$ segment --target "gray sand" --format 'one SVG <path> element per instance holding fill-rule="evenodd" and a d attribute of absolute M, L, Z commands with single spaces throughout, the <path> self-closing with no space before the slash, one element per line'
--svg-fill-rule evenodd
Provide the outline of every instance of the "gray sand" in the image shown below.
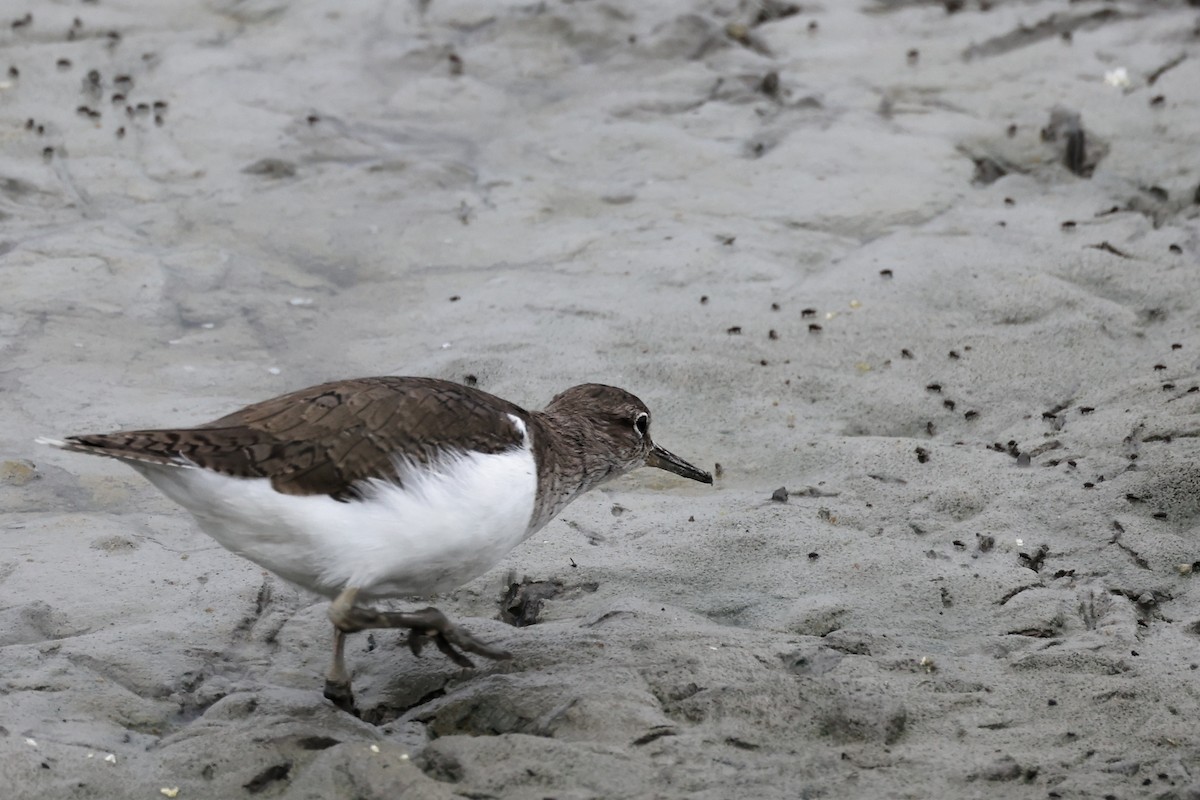
<path fill-rule="evenodd" d="M 979 2 L 831 1 L 773 19 L 756 4 L 728 2 L 132 2 L 9 4 L 0 31 L 0 404 L 0 783 L 9 798 L 284 798 L 1200 797 L 1200 611 L 1191 566 L 1200 556 L 1199 338 L 1200 12 L 1186 2 Z M 395 632 L 353 636 L 349 657 L 366 722 L 337 711 L 320 696 L 330 639 L 324 605 L 221 549 L 128 468 L 34 446 L 35 436 L 203 421 L 252 401 L 335 377 L 390 373 L 476 379 L 484 389 L 534 408 L 571 383 L 599 380 L 631 389 L 652 407 L 658 441 L 698 464 L 723 466 L 715 489 L 646 469 L 585 496 L 492 571 L 436 603 L 476 633 L 513 651 L 513 661 L 460 671 L 433 650 L 415 660 Z M 507 584 L 524 579 L 562 584 L 527 628 L 497 619 Z M 1064 165 L 1070 126 L 1042 129 L 1078 113 L 1087 145 L 1076 176 Z"/>

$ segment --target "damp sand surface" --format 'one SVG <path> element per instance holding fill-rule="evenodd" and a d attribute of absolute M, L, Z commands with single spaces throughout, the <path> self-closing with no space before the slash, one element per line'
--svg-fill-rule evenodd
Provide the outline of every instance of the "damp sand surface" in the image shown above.
<path fill-rule="evenodd" d="M 10 798 L 663 798 L 1196 797 L 1200 792 L 1200 610 L 1194 574 L 1200 506 L 1200 231 L 1195 131 L 1200 130 L 1200 11 L 1184 2 L 574 2 L 225 2 L 164 4 L 102 3 L 7 5 L 0 36 L 0 779 Z M 487 574 L 435 602 L 473 632 L 514 652 L 513 661 L 460 671 L 432 649 L 414 659 L 395 631 L 353 636 L 348 655 L 365 720 L 338 712 L 320 694 L 331 641 L 324 605 L 220 548 L 128 468 L 34 446 L 35 436 L 203 422 L 252 401 L 329 379 L 376 374 L 430 375 L 465 381 L 532 408 L 574 382 L 612 382 L 646 400 L 658 442 L 721 475 L 711 488 L 645 469 L 584 496 Z"/>

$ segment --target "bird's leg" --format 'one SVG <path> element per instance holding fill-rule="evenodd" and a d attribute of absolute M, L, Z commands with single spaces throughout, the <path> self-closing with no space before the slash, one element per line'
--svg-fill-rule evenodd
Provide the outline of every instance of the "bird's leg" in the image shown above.
<path fill-rule="evenodd" d="M 345 667 L 344 654 L 346 633 L 358 629 L 348 630 L 338 623 L 345 614 L 346 610 L 351 608 L 358 591 L 354 588 L 347 588 L 336 598 L 329 611 L 330 618 L 334 625 L 333 660 L 327 673 L 324 696 L 340 708 L 352 714 L 357 714 L 352 692 L 350 676 Z"/>

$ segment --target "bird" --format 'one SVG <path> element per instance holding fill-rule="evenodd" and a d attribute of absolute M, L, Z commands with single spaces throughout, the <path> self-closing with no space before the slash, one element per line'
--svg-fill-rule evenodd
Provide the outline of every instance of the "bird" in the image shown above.
<path fill-rule="evenodd" d="M 466 652 L 494 660 L 511 659 L 511 653 L 477 639 L 433 606 L 415 611 L 380 610 L 376 601 L 427 596 L 453 589 L 482 574 L 586 491 L 644 465 L 710 485 L 712 476 L 651 441 L 649 409 L 639 398 L 621 388 L 595 383 L 576 385 L 554 396 L 544 410 L 531 412 L 475 387 L 437 378 L 378 376 L 328 382 L 258 402 L 210 422 L 187 428 L 132 430 L 37 440 L 64 450 L 113 458 L 130 466 L 194 517 L 198 527 L 227 549 L 291 583 L 332 600 L 327 614 L 333 626 L 333 657 L 325 677 L 324 696 L 343 710 L 358 713 L 344 655 L 347 634 L 370 629 L 407 628 L 409 649 L 418 657 L 428 638 L 457 666 L 472 667 Z"/>

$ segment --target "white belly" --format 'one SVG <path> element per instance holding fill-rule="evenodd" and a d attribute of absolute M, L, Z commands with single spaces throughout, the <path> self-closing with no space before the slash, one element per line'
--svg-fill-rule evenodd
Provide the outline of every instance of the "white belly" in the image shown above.
<path fill-rule="evenodd" d="M 529 534 L 537 486 L 536 465 L 527 439 L 525 448 L 494 455 L 473 453 L 443 462 L 434 469 L 411 469 L 404 474 L 403 487 L 381 482 L 371 483 L 365 499 L 341 503 L 327 496 L 293 496 L 277 493 L 266 479 L 233 478 L 195 467 L 165 468 L 147 464 L 131 464 L 165 494 L 194 514 L 202 529 L 228 549 L 309 590 L 331 597 L 348 587 L 359 587 L 366 598 L 424 595 L 452 589 L 485 572 Z"/>

